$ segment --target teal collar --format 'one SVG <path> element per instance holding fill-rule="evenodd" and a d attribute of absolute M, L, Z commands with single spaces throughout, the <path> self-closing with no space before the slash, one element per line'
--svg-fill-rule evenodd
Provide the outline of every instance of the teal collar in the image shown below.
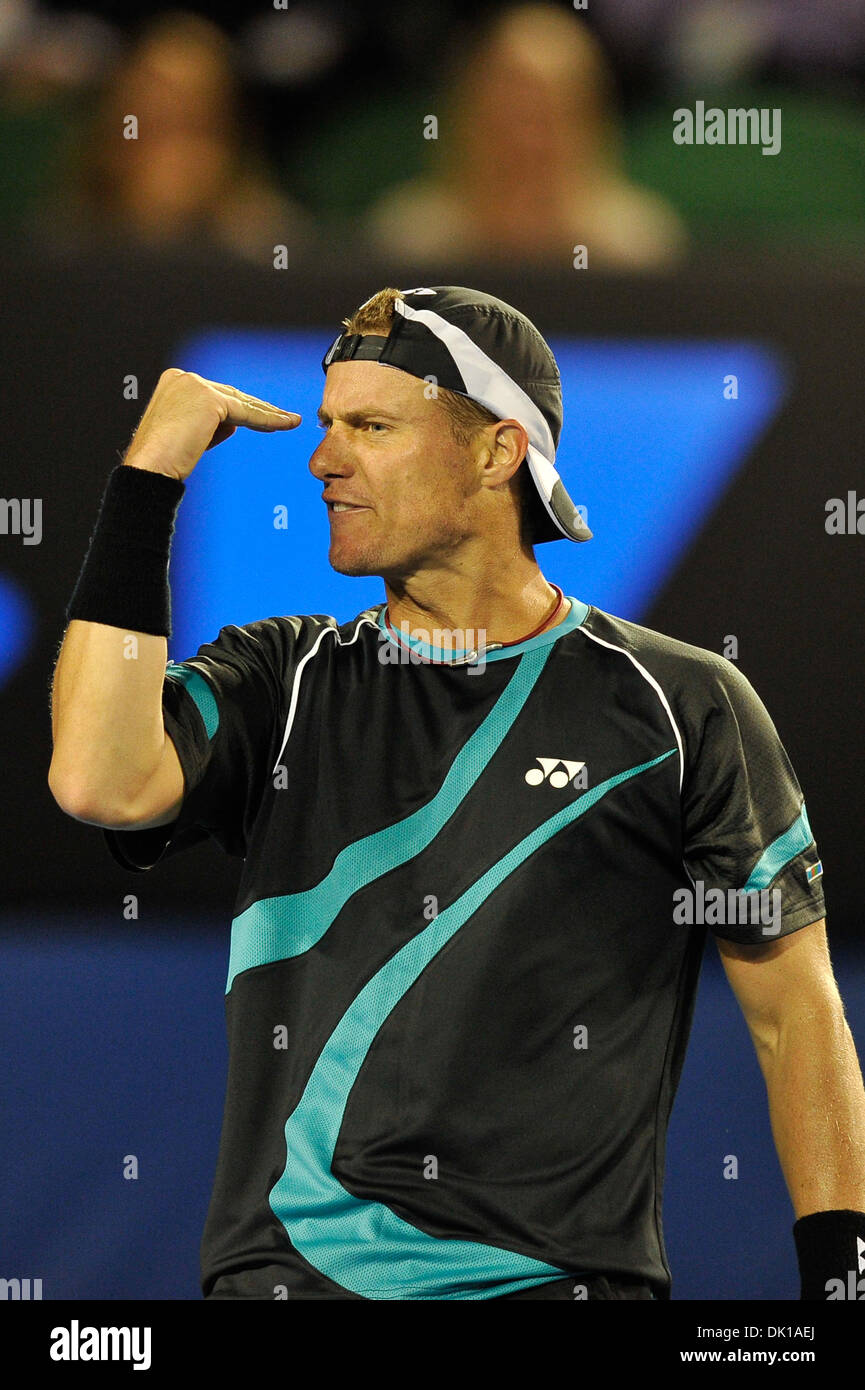
<path fill-rule="evenodd" d="M 550 644 L 582 625 L 589 611 L 589 605 L 571 596 L 566 596 L 571 606 L 567 615 L 562 622 L 523 642 L 501 647 L 492 644 L 480 656 L 485 661 L 508 659 Z M 477 661 L 478 654 L 467 650 L 450 651 L 427 644 L 402 632 L 391 633 L 384 624 L 384 614 L 386 605 L 381 605 L 376 621 L 382 633 L 395 645 L 409 648 L 423 660 L 448 665 L 470 664 L 472 657 Z"/>

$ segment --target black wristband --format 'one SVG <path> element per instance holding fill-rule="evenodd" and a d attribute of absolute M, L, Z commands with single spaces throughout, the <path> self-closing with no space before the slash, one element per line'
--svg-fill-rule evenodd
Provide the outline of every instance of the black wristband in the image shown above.
<path fill-rule="evenodd" d="M 801 1280 L 801 1300 L 816 1301 L 858 1299 L 865 1295 L 865 1237 L 865 1212 L 845 1209 L 815 1212 L 797 1220 L 793 1228 Z"/>
<path fill-rule="evenodd" d="M 89 548 L 67 609 L 67 620 L 77 619 L 109 625 L 132 631 L 167 637 L 171 636 L 171 604 L 168 574 L 171 542 L 178 507 L 185 491 L 185 483 L 166 475 L 123 464 L 114 468 L 108 480 Z"/>

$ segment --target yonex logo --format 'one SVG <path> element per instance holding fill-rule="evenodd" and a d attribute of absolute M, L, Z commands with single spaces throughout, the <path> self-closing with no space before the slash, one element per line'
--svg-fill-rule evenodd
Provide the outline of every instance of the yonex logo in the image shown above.
<path fill-rule="evenodd" d="M 548 780 L 552 787 L 563 788 L 573 781 L 575 785 L 586 787 L 586 780 L 583 771 L 586 762 L 577 762 L 556 758 L 537 757 L 538 767 L 529 769 L 525 774 L 525 782 L 532 786 L 537 786 Z"/>
<path fill-rule="evenodd" d="M 430 288 L 424 287 L 402 290 L 402 295 L 435 295 L 436 291 Z"/>
<path fill-rule="evenodd" d="M 858 1271 L 860 1274 L 865 1273 L 865 1239 L 857 1236 L 857 1245 Z"/>

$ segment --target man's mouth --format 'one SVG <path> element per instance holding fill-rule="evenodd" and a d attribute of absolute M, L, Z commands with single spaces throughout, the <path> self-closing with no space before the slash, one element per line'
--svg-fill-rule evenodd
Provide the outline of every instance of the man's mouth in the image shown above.
<path fill-rule="evenodd" d="M 356 504 L 348 502 L 325 499 L 329 511 L 333 513 L 342 513 L 369 509 L 363 504 Z"/>

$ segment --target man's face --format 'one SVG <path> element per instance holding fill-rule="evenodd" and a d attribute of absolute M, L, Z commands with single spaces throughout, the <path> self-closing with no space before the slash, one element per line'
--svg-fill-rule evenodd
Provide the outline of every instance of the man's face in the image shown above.
<path fill-rule="evenodd" d="M 447 559 L 472 532 L 473 505 L 480 488 L 470 449 L 455 442 L 443 403 L 424 390 L 433 391 L 425 382 L 398 369 L 367 361 L 348 361 L 328 367 L 319 417 L 326 433 L 309 461 L 310 472 L 323 483 L 331 534 L 329 562 L 337 572 L 352 575 L 408 576 Z"/>

